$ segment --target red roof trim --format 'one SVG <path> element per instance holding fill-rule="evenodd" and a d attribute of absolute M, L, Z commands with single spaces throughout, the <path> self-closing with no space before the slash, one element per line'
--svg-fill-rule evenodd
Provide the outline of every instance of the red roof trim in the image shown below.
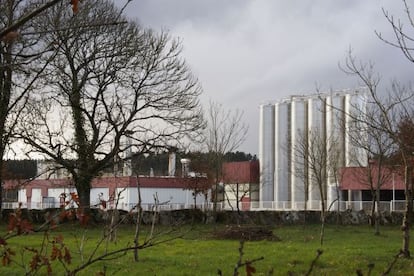
<path fill-rule="evenodd" d="M 369 172 L 371 173 L 372 179 L 371 183 L 376 185 L 378 177 L 378 167 L 374 167 L 369 171 L 369 169 L 365 167 L 346 167 L 341 169 L 340 174 L 340 190 L 370 190 Z M 404 190 L 404 175 L 400 169 L 393 170 L 389 167 L 382 167 L 381 170 L 382 180 L 379 182 L 381 190 Z"/>
<path fill-rule="evenodd" d="M 194 182 L 207 181 L 207 178 L 198 178 L 160 177 L 139 177 L 138 179 L 141 188 L 179 188 L 184 189 L 190 186 Z M 72 179 L 37 179 L 24 182 L 25 181 L 5 180 L 5 189 L 11 189 L 23 187 L 37 188 L 48 187 L 58 188 L 62 187 L 73 187 Z M 92 181 L 92 188 L 100 188 L 113 187 L 115 186 L 120 188 L 125 187 L 137 187 L 137 177 L 100 177 L 102 178 L 97 178 Z"/>

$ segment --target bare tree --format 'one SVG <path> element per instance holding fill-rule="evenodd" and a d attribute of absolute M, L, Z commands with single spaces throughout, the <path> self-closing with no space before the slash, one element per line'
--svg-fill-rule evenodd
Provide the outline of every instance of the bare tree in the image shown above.
<path fill-rule="evenodd" d="M 206 116 L 207 126 L 205 133 L 205 145 L 210 157 L 211 166 L 214 170 L 214 175 L 215 183 L 213 199 L 214 203 L 213 210 L 213 216 L 215 216 L 217 210 L 219 186 L 224 155 L 228 152 L 234 151 L 243 143 L 247 136 L 248 126 L 243 120 L 243 112 L 239 110 L 235 110 L 227 109 L 217 102 L 210 101 Z"/>
<path fill-rule="evenodd" d="M 371 216 L 371 224 L 375 226 L 375 236 L 380 234 L 379 228 L 381 215 L 380 204 L 380 195 L 381 187 L 388 181 L 391 176 L 392 172 L 389 168 L 389 160 L 392 153 L 396 150 L 394 142 L 382 129 L 375 128 L 365 122 L 372 121 L 379 121 L 379 109 L 375 106 L 370 105 L 362 110 L 357 106 L 352 107 L 358 112 L 350 116 L 355 118 L 352 123 L 352 127 L 348 129 L 348 135 L 350 142 L 358 152 L 354 152 L 353 162 L 365 169 L 358 170 L 359 179 L 368 187 L 371 192 L 372 199 Z M 379 79 L 376 78 L 371 89 L 376 89 Z M 360 157 L 361 154 L 361 150 L 366 158 L 362 161 Z"/>
<path fill-rule="evenodd" d="M 194 209 L 197 205 L 197 197 L 204 196 L 205 202 L 207 205 L 208 201 L 208 197 L 211 196 L 211 189 L 214 185 L 213 176 L 213 172 L 210 166 L 207 154 L 198 151 L 192 152 L 180 153 L 191 161 L 191 171 L 195 174 L 189 175 L 182 174 L 181 176 L 189 179 L 184 179 L 185 185 L 185 190 L 191 190 L 194 202 Z"/>
<path fill-rule="evenodd" d="M 37 21 L 39 28 L 56 30 L 45 35 L 44 41 L 54 45 L 54 59 L 47 67 L 44 77 L 44 88 L 31 101 L 28 106 L 27 113 L 19 128 L 19 135 L 31 148 L 32 152 L 39 153 L 55 161 L 57 165 L 67 170 L 71 174 L 80 198 L 81 208 L 89 209 L 91 182 L 103 169 L 112 165 L 117 156 L 132 150 L 143 153 L 155 148 L 165 148 L 172 144 L 178 144 L 185 139 L 192 139 L 203 126 L 202 114 L 198 98 L 201 88 L 180 56 L 181 51 L 180 42 L 170 38 L 167 33 L 156 33 L 132 23 L 118 24 L 126 21 L 110 1 L 91 0 L 83 2 L 76 17 L 58 4 Z M 62 28 L 68 25 L 72 28 Z"/>
<path fill-rule="evenodd" d="M 396 82 L 392 82 L 391 90 L 387 94 L 382 96 L 377 89 L 378 82 L 374 72 L 374 67 L 372 63 L 358 63 L 355 58 L 350 52 L 343 69 L 347 73 L 356 76 L 367 88 L 369 95 L 368 104 L 374 106 L 378 111 L 378 116 L 373 116 L 363 117 L 370 119 L 362 121 L 369 129 L 378 131 L 389 137 L 392 141 L 400 163 L 404 167 L 405 175 L 404 185 L 405 187 L 405 207 L 404 218 L 402 223 L 403 237 L 403 243 L 401 251 L 401 256 L 406 257 L 410 256 L 409 244 L 410 238 L 410 228 L 412 223 L 413 209 L 413 185 L 412 180 L 413 152 L 411 147 L 401 133 L 401 122 L 407 122 L 410 124 L 414 124 L 413 120 L 414 116 L 414 95 L 412 91 L 402 86 Z M 354 120 L 359 120 L 355 116 Z"/>
<path fill-rule="evenodd" d="M 63 0 L 53 0 L 45 2 L 39 2 L 38 6 L 36 4 L 17 13 L 15 17 L 10 21 L 6 24 L 0 25 L 0 40 L 4 41 L 17 39 L 16 38 L 21 35 L 21 30 L 19 31 L 20 27 L 21 28 L 31 20 L 45 11 L 62 1 Z M 4 8 L 3 11 L 7 11 L 9 14 L 15 12 L 24 1 L 18 0 L 0 0 L 0 6 Z M 77 12 L 78 0 L 75 0 L 71 2 L 73 12 Z"/>
<path fill-rule="evenodd" d="M 390 134 L 394 139 L 399 147 L 400 156 L 405 169 L 405 186 L 406 208 L 402 228 L 404 232 L 403 245 L 401 251 L 401 255 L 405 257 L 410 257 L 409 245 L 410 237 L 410 229 L 413 218 L 413 201 L 414 186 L 412 182 L 413 162 L 412 157 L 413 153 L 408 145 L 404 144 L 405 140 L 399 134 L 400 132 L 394 130 L 391 126 L 395 127 L 394 121 L 386 120 L 386 125 L 388 130 L 394 132 Z M 389 39 L 385 37 L 379 32 L 376 33 L 380 40 L 400 50 L 403 54 L 410 62 L 414 62 L 413 48 L 414 37 L 410 33 L 414 27 L 414 19 L 409 5 L 406 0 L 402 0 L 406 17 L 407 25 L 403 25 L 403 19 L 399 18 L 395 20 L 394 16 L 383 8 L 383 13 L 386 19 L 391 26 L 394 34 L 394 39 Z M 399 122 L 412 123 L 413 113 L 413 92 L 401 86 L 397 83 L 393 83 L 392 91 L 397 94 L 390 100 L 388 105 L 381 105 L 381 110 L 385 118 L 387 113 L 386 106 L 393 110 L 398 109 L 394 117 Z M 404 27 L 408 25 L 408 30 Z M 399 108 L 394 108 L 396 104 Z"/>
<path fill-rule="evenodd" d="M 243 200 L 247 197 L 252 195 L 252 193 L 259 192 L 259 184 L 243 183 L 224 183 L 224 189 L 225 197 L 228 203 L 232 210 L 233 210 L 234 206 L 232 205 L 235 205 L 236 210 L 239 215 L 240 213 L 240 207 L 241 203 L 243 208 Z"/>
<path fill-rule="evenodd" d="M 331 160 L 337 160 L 340 153 L 340 150 L 337 139 L 332 133 L 328 136 L 321 129 L 314 127 L 305 132 L 300 132 L 292 149 L 296 163 L 295 167 L 297 171 L 294 172 L 296 176 L 302 179 L 302 188 L 304 188 L 305 198 L 308 199 L 310 193 L 316 189 L 320 205 L 321 217 L 320 215 L 321 222 L 320 243 L 323 244 L 327 205 L 327 197 L 328 185 L 331 177 L 330 173 L 332 164 Z"/>
<path fill-rule="evenodd" d="M 26 103 L 29 92 L 35 88 L 38 79 L 45 67 L 36 63 L 36 59 L 47 51 L 49 47 L 43 44 L 39 45 L 39 34 L 33 32 L 34 27 L 30 19 L 36 15 L 27 11 L 33 10 L 41 10 L 49 6 L 45 5 L 40 7 L 22 0 L 0 0 L 0 20 L 0 168 L 3 167 L 3 158 L 8 150 L 10 145 L 13 141 L 13 131 L 21 115 L 22 109 Z M 2 196 L 3 170 L 0 169 L 0 210 L 2 206 Z M 20 28 L 18 33 L 16 28 Z"/>

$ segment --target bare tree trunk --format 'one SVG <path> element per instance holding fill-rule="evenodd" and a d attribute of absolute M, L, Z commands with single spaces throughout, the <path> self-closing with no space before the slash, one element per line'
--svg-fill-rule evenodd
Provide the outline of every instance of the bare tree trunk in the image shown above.
<path fill-rule="evenodd" d="M 220 174 L 218 166 L 219 161 L 218 158 L 218 153 L 215 153 L 215 158 L 214 162 L 215 170 L 215 183 L 213 209 L 212 215 L 214 223 L 216 222 L 217 214 L 218 201 L 219 187 L 219 178 Z"/>
<path fill-rule="evenodd" d="M 5 148 L 8 142 L 8 134 L 5 128 L 8 116 L 10 112 L 9 108 L 12 86 L 12 77 L 13 73 L 12 58 L 12 43 L 4 47 L 4 53 L 1 49 L 0 56 L 0 119 L 0 158 L 3 159 Z M 3 195 L 3 183 L 2 172 L 0 172 L 0 214 L 2 209 Z M 3 171 L 3 161 L 1 161 L 0 165 L 0 170 Z"/>
<path fill-rule="evenodd" d="M 380 211 L 380 190 L 379 183 L 377 183 L 376 192 L 375 202 L 376 204 L 375 221 L 375 235 L 380 235 L 380 220 L 381 216 Z"/>
<path fill-rule="evenodd" d="M 116 206 L 112 211 L 111 219 L 109 229 L 109 241 L 114 242 L 116 242 L 117 238 L 117 225 L 119 221 L 119 212 Z"/>
<path fill-rule="evenodd" d="M 141 223 L 142 213 L 143 212 L 142 207 L 142 200 L 140 190 L 140 186 L 138 176 L 137 178 L 137 184 L 138 202 L 136 207 L 137 209 L 137 215 L 135 231 L 134 242 L 134 248 L 135 246 L 134 253 L 134 261 L 137 262 L 139 261 L 138 247 L 139 245 L 139 236 L 141 227 Z"/>
<path fill-rule="evenodd" d="M 240 216 L 240 212 L 239 199 L 239 183 L 236 183 L 236 205 L 238 216 Z"/>
<path fill-rule="evenodd" d="M 322 247 L 324 240 L 325 223 L 325 215 L 326 217 L 325 208 L 326 208 L 325 205 L 324 199 L 322 199 L 321 208 L 321 223 L 320 240 L 320 244 Z"/>
<path fill-rule="evenodd" d="M 213 213 L 212 215 L 215 222 L 217 218 L 219 184 L 223 176 L 222 171 L 223 160 L 224 156 L 227 152 L 231 152 L 238 148 L 244 141 L 247 135 L 248 127 L 247 125 L 243 123 L 243 112 L 237 110 L 233 112 L 227 110 L 220 104 L 210 101 L 210 102 L 206 118 L 207 118 L 207 126 L 205 134 L 205 142 L 208 150 L 211 155 L 212 167 L 214 168 L 215 180 L 215 193 L 213 207 Z"/>
<path fill-rule="evenodd" d="M 335 177 L 336 190 L 337 200 L 337 215 L 336 222 L 338 226 L 340 223 L 341 218 L 340 213 L 340 194 L 338 184 L 337 178 Z"/>
<path fill-rule="evenodd" d="M 305 199 L 304 208 L 303 225 L 305 229 L 306 223 L 306 218 L 307 210 L 309 209 L 307 209 L 309 198 L 309 188 L 307 185 L 307 188 L 305 190 Z"/>
<path fill-rule="evenodd" d="M 0 220 L 2 220 L 3 216 L 2 208 L 3 200 L 3 167 L 4 162 L 2 157 L 3 157 L 2 151 L 0 149 Z"/>
<path fill-rule="evenodd" d="M 370 226 L 374 226 L 375 222 L 375 210 L 376 200 L 376 196 L 375 192 L 371 189 L 372 202 L 371 202 L 372 204 L 370 212 L 370 218 L 369 222 Z"/>
<path fill-rule="evenodd" d="M 90 208 L 90 201 L 91 179 L 83 178 L 79 178 L 75 180 L 75 186 L 77 190 L 79 201 L 79 214 L 81 217 L 79 218 L 81 225 L 86 225 L 89 220 L 91 215 Z"/>
<path fill-rule="evenodd" d="M 401 257 L 410 258 L 410 248 L 409 250 L 410 242 L 410 229 L 412 221 L 413 213 L 413 205 L 412 186 L 411 188 L 412 182 L 412 169 L 411 164 L 405 166 L 405 209 L 403 221 L 402 226 L 403 236 L 403 240 L 402 247 L 400 255 Z"/>

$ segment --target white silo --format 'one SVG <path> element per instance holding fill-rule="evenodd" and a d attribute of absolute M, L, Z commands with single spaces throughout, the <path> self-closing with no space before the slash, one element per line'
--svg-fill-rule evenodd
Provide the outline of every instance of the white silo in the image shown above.
<path fill-rule="evenodd" d="M 327 162 L 327 188 L 326 194 L 327 206 L 331 206 L 333 210 L 337 209 L 338 195 L 340 196 L 338 189 L 338 182 L 339 176 L 337 175 L 339 168 L 345 166 L 345 157 L 346 153 L 345 142 L 345 105 L 347 92 L 332 92 L 326 97 L 327 109 L 327 142 L 327 154 L 329 158 Z"/>
<path fill-rule="evenodd" d="M 290 162 L 289 164 L 291 150 L 289 146 L 290 142 L 289 124 L 290 120 L 290 101 L 285 99 L 275 104 L 275 163 L 274 178 L 275 194 L 274 196 L 276 204 L 276 209 L 283 209 L 290 208 L 291 189 L 289 176 L 290 166 Z"/>
<path fill-rule="evenodd" d="M 355 122 L 355 118 L 361 114 L 366 114 L 367 96 L 366 90 L 362 89 L 361 91 L 357 91 L 351 94 L 352 93 L 347 94 L 345 100 L 345 110 L 346 115 L 345 119 L 346 123 L 346 128 L 349 129 L 353 128 L 360 129 L 365 129 L 365 126 L 360 126 L 361 122 Z M 356 146 L 351 143 L 349 136 L 352 130 L 345 132 L 345 153 L 346 151 L 345 160 L 346 166 L 366 166 L 366 160 L 363 149 Z"/>
<path fill-rule="evenodd" d="M 292 148 L 290 164 L 291 168 L 291 198 L 292 204 L 291 208 L 296 210 L 299 209 L 304 209 L 305 193 L 307 193 L 307 189 L 304 178 L 306 161 L 304 156 L 299 153 L 295 150 L 300 148 L 306 138 L 307 130 L 307 104 L 306 97 L 302 96 L 292 96 L 291 109 L 290 131 L 291 141 L 290 143 Z"/>
<path fill-rule="evenodd" d="M 343 91 L 323 94 L 318 94 L 303 96 L 292 96 L 272 104 L 260 105 L 260 126 L 259 151 L 261 184 L 260 189 L 260 196 L 261 206 L 267 208 L 303 210 L 305 206 L 305 192 L 309 197 L 309 205 L 310 209 L 317 209 L 320 205 L 320 191 L 309 172 L 309 160 L 306 156 L 295 153 L 295 148 L 307 143 L 309 144 L 309 136 L 311 132 L 317 135 L 325 146 L 327 151 L 334 146 L 339 152 L 335 160 L 338 167 L 353 165 L 350 152 L 352 150 L 346 130 L 351 121 L 351 116 L 346 116 L 346 113 L 363 111 L 365 106 L 364 93 Z M 333 169 L 329 169 L 332 164 L 326 162 L 327 166 L 325 170 L 327 174 L 324 192 L 327 200 L 326 207 L 337 198 L 337 187 Z M 328 159 L 328 153 L 324 157 Z"/>
<path fill-rule="evenodd" d="M 320 207 L 321 193 L 321 187 L 323 192 L 325 195 L 326 183 L 318 183 L 314 180 L 317 179 L 322 175 L 315 175 L 315 171 L 318 171 L 318 174 L 323 174 L 327 172 L 319 170 L 324 168 L 318 168 L 318 165 L 326 164 L 326 155 L 320 155 L 319 158 L 323 158 L 325 160 L 316 160 L 318 157 L 318 150 L 321 150 L 325 143 L 326 139 L 326 99 L 321 95 L 313 95 L 308 98 L 308 124 L 307 128 L 308 138 L 308 146 L 317 143 L 314 147 L 309 149 L 313 157 L 309 160 L 306 178 L 309 187 L 308 192 L 309 197 L 308 200 L 308 209 L 316 209 Z"/>
<path fill-rule="evenodd" d="M 275 142 L 274 136 L 275 138 L 275 109 L 274 105 L 270 104 L 265 104 L 260 106 L 260 115 L 259 138 L 259 148 L 260 170 L 260 202 L 262 203 L 262 207 L 267 208 L 271 208 L 274 200 L 274 170 L 275 162 L 274 158 Z"/>

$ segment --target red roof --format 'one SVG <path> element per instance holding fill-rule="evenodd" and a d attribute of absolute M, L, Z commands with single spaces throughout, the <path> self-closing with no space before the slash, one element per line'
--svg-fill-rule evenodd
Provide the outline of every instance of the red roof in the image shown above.
<path fill-rule="evenodd" d="M 370 169 L 363 167 L 346 167 L 341 169 L 340 176 L 340 190 L 370 190 L 370 182 L 375 186 L 378 181 L 378 167 L 374 167 Z M 404 190 L 404 174 L 399 168 L 393 170 L 389 167 L 382 167 L 381 170 L 381 181 L 379 181 L 380 188 L 383 190 Z M 372 181 L 369 181 L 369 175 L 372 175 Z"/>
<path fill-rule="evenodd" d="M 259 183 L 259 160 L 253 160 L 251 161 L 233 162 L 223 163 L 223 179 L 224 183 Z"/>
<path fill-rule="evenodd" d="M 143 177 L 139 176 L 140 187 L 145 188 L 186 188 L 190 186 L 192 182 L 208 181 L 207 179 L 198 177 L 197 178 L 187 177 L 189 178 L 173 177 Z M 73 186 L 73 183 L 71 179 L 36 179 L 34 180 L 27 180 L 23 181 L 7 180 L 6 179 L 4 188 L 9 189 L 22 187 L 39 188 L 45 188 L 52 187 L 56 188 Z M 137 177 L 97 177 L 92 182 L 92 188 L 121 187 L 137 187 Z"/>

